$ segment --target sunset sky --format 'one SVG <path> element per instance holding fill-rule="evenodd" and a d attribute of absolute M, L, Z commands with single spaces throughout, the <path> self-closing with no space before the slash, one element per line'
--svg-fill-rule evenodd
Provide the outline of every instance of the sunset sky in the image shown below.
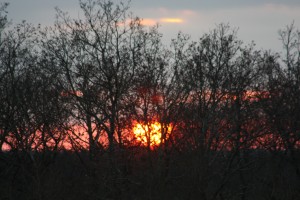
<path fill-rule="evenodd" d="M 164 36 L 164 41 L 167 45 L 170 40 L 176 36 L 179 31 L 189 34 L 194 39 L 198 38 L 204 33 L 212 29 L 218 24 L 222 22 L 229 23 L 231 27 L 239 28 L 238 35 L 246 44 L 254 40 L 257 45 L 257 49 L 270 49 L 274 51 L 280 52 L 282 48 L 281 42 L 279 41 L 278 30 L 289 24 L 294 20 L 296 27 L 300 28 L 300 1 L 298 0 L 199 0 L 131 0 L 131 11 L 136 15 L 144 19 L 144 24 L 154 25 L 158 22 L 161 26 L 160 30 Z M 68 11 L 70 15 L 76 17 L 80 16 L 78 0 L 6 0 L 10 3 L 9 10 L 9 18 L 16 23 L 24 19 L 34 24 L 51 25 L 55 17 L 55 11 L 54 7 L 57 6 L 64 11 Z"/>

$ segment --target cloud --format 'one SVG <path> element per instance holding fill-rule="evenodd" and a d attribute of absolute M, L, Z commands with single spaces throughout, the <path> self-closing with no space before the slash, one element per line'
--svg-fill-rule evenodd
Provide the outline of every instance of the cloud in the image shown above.
<path fill-rule="evenodd" d="M 183 19 L 179 18 L 161 18 L 160 21 L 166 23 L 182 23 L 185 21 Z"/>
<path fill-rule="evenodd" d="M 152 26 L 158 23 L 159 24 L 187 24 L 190 20 L 191 19 L 199 15 L 198 13 L 193 11 L 193 10 L 184 9 L 180 10 L 174 10 L 165 8 L 157 7 L 159 8 L 152 9 L 138 10 L 138 12 L 137 16 L 142 16 L 142 24 L 148 26 Z"/>
<path fill-rule="evenodd" d="M 291 6 L 284 4 L 280 4 L 269 3 L 265 4 L 261 7 L 264 9 L 268 12 L 285 13 L 289 14 L 294 13 L 294 12 L 299 13 L 300 5 Z"/>
<path fill-rule="evenodd" d="M 157 24 L 162 23 L 179 24 L 184 23 L 184 20 L 180 18 L 160 18 L 156 19 L 152 18 L 145 18 L 141 20 L 141 24 L 145 26 L 153 26 Z"/>
<path fill-rule="evenodd" d="M 144 18 L 146 19 L 142 19 L 141 24 L 145 26 L 153 26 L 157 24 L 157 20 L 149 18 Z"/>

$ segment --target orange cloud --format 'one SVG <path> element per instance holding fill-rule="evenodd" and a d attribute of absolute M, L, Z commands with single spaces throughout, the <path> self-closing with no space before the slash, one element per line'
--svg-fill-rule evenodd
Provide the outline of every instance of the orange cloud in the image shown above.
<path fill-rule="evenodd" d="M 156 25 L 157 21 L 153 19 L 147 18 L 146 19 L 142 19 L 141 24 L 147 26 L 152 26 Z"/>
<path fill-rule="evenodd" d="M 141 20 L 141 24 L 145 26 L 153 26 L 157 24 L 158 22 L 167 23 L 183 23 L 184 21 L 183 19 L 179 18 L 164 18 L 156 19 L 150 18 L 146 18 Z"/>
<path fill-rule="evenodd" d="M 163 18 L 159 20 L 162 22 L 169 23 L 183 23 L 183 19 L 179 18 Z"/>

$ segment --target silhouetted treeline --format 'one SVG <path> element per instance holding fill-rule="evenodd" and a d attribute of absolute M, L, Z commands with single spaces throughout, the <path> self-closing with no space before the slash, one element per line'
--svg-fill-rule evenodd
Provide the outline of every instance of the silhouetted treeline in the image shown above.
<path fill-rule="evenodd" d="M 300 33 L 292 23 L 278 32 L 283 45 L 282 54 L 266 50 L 257 50 L 254 43 L 244 44 L 237 36 L 237 30 L 226 24 L 220 24 L 194 42 L 181 31 L 168 47 L 164 45 L 158 26 L 143 27 L 141 19 L 131 14 L 127 3 L 119 4 L 102 0 L 79 1 L 83 18 L 72 18 L 58 8 L 55 23 L 50 27 L 34 26 L 24 21 L 16 25 L 11 23 L 6 15 L 7 4 L 0 4 L 0 199 L 201 199 L 205 200 L 246 199 L 276 200 L 281 199 L 300 199 Z M 161 124 L 160 143 L 157 147 L 151 145 L 150 129 L 147 134 L 147 141 L 144 145 L 134 135 L 132 128 L 136 123 L 148 125 L 155 122 Z"/>

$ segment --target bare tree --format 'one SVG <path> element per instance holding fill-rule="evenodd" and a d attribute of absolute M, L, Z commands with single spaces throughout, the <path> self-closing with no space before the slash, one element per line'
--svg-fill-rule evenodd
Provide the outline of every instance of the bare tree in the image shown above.
<path fill-rule="evenodd" d="M 221 195 L 233 172 L 241 172 L 241 199 L 245 198 L 246 181 L 243 177 L 242 170 L 247 164 L 241 164 L 244 160 L 243 149 L 247 149 L 254 138 L 253 130 L 249 129 L 255 118 L 249 118 L 249 116 L 254 116 L 254 109 L 252 109 L 251 91 L 258 76 L 258 65 L 260 61 L 260 53 L 253 50 L 253 44 L 243 47 L 242 42 L 237 39 L 237 29 L 231 29 L 228 25 L 220 24 L 217 28 L 200 38 L 199 42 L 193 42 L 186 44 L 186 40 L 183 36 L 177 43 L 182 44 L 177 53 L 182 66 L 180 72 L 186 88 L 190 92 L 187 101 L 184 105 L 183 118 L 183 141 L 188 142 L 186 148 L 196 150 L 197 154 L 197 176 L 195 176 L 195 192 L 205 198 L 210 198 L 214 199 Z M 209 194 L 206 189 L 207 182 L 212 179 L 214 173 L 220 173 L 222 178 L 216 182 L 215 191 Z M 215 160 L 219 160 L 223 158 L 224 169 L 213 172 L 210 171 L 215 164 Z M 239 166 L 233 167 L 238 162 Z M 183 48 L 185 44 L 187 47 Z"/>
<path fill-rule="evenodd" d="M 79 2 L 84 16 L 84 19 L 71 19 L 65 14 L 58 9 L 58 20 L 54 29 L 52 38 L 45 43 L 45 48 L 49 49 L 55 59 L 57 59 L 64 75 L 64 83 L 62 83 L 66 93 L 74 97 L 73 106 L 74 104 L 76 109 L 71 108 L 74 118 L 84 125 L 87 130 L 89 148 L 92 155 L 102 133 L 106 133 L 108 140 L 109 151 L 113 153 L 116 141 L 115 136 L 117 128 L 119 114 L 122 108 L 121 103 L 130 85 L 134 68 L 135 53 L 137 48 L 138 42 L 136 36 L 141 30 L 141 26 L 138 19 L 130 18 L 127 14 L 128 7 L 123 4 L 115 6 L 112 2 L 98 1 Z"/>
<path fill-rule="evenodd" d="M 26 120 L 25 116 L 31 117 L 30 116 L 28 108 L 22 109 L 22 106 L 26 106 L 25 102 L 21 102 L 26 99 L 21 88 L 26 86 L 22 82 L 26 77 L 26 71 L 30 65 L 34 65 L 35 60 L 30 48 L 33 48 L 30 44 L 35 29 L 26 23 L 22 23 L 15 27 L 14 29 L 7 32 L 3 36 L 1 48 L 2 52 L 1 57 L 1 94 L 2 102 L 1 110 L 2 124 L 1 131 L 3 132 L 2 136 L 1 147 L 5 141 L 13 149 L 17 149 L 22 146 L 26 149 L 30 149 L 33 142 L 29 140 L 30 134 L 22 134 L 18 131 L 22 131 L 21 125 L 24 125 L 24 132 L 31 131 L 29 127 L 25 128 L 28 124 L 22 120 Z M 10 135 L 10 139 L 15 139 L 15 142 L 9 141 L 7 137 Z M 27 147 L 23 146 L 25 142 Z M 23 141 L 23 139 L 27 141 Z"/>
<path fill-rule="evenodd" d="M 6 14 L 7 13 L 6 9 L 9 4 L 7 3 L 1 3 L 0 6 L 0 43 L 1 45 L 1 41 L 2 33 L 7 25 L 8 22 Z"/>

